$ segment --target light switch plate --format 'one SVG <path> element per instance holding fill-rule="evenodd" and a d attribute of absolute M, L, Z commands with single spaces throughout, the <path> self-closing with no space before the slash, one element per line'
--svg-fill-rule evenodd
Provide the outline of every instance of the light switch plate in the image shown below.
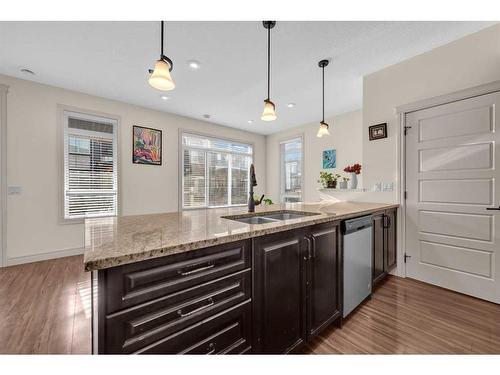
<path fill-rule="evenodd" d="M 22 187 L 20 186 L 8 186 L 8 195 L 18 195 L 22 193 Z"/>

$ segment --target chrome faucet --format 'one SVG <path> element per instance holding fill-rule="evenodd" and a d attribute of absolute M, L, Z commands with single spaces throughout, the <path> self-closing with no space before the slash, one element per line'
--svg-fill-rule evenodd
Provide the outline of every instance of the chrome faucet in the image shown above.
<path fill-rule="evenodd" d="M 250 187 L 249 191 L 248 208 L 248 212 L 250 213 L 255 212 L 255 205 L 257 205 L 261 203 L 264 197 L 264 195 L 263 194 L 260 200 L 256 202 L 254 199 L 254 194 L 253 187 L 258 185 L 257 184 L 255 173 L 255 169 L 253 164 L 251 164 L 250 169 Z"/>

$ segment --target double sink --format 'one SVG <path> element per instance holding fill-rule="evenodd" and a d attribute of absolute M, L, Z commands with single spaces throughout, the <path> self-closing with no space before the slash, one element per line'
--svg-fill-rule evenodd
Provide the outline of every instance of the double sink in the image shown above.
<path fill-rule="evenodd" d="M 288 220 L 297 219 L 310 216 L 319 215 L 318 213 L 285 210 L 283 211 L 270 211 L 270 212 L 245 215 L 223 216 L 223 218 L 248 224 L 265 224 L 282 221 Z"/>

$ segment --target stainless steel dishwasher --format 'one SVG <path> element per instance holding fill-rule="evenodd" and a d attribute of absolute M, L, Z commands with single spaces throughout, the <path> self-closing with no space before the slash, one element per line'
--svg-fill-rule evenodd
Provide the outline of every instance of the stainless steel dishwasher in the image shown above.
<path fill-rule="evenodd" d="M 344 221 L 342 226 L 343 232 L 344 247 L 343 256 L 344 261 L 343 272 L 343 318 L 348 315 L 364 300 L 371 295 L 372 289 L 372 219 L 370 215 L 358 218 Z"/>

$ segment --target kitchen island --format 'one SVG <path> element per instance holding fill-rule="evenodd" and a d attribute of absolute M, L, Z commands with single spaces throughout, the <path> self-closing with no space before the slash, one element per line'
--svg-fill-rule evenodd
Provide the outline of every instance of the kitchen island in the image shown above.
<path fill-rule="evenodd" d="M 88 219 L 85 223 L 85 270 L 92 271 L 93 311 L 93 353 L 285 353 L 299 350 L 303 344 L 328 325 L 342 318 L 342 238 L 340 234 L 340 221 L 366 215 L 395 218 L 395 204 L 355 202 L 310 204 L 287 204 L 258 207 L 254 214 L 247 214 L 245 207 L 237 207 L 158 214 Z M 248 224 L 233 220 L 277 213 L 306 214 L 297 218 L 256 224 Z M 381 244 L 387 248 L 384 234 Z M 391 256 L 395 263 L 395 245 Z M 386 221 L 382 220 L 382 228 L 386 228 Z M 377 241 L 374 230 L 374 247 Z"/>

